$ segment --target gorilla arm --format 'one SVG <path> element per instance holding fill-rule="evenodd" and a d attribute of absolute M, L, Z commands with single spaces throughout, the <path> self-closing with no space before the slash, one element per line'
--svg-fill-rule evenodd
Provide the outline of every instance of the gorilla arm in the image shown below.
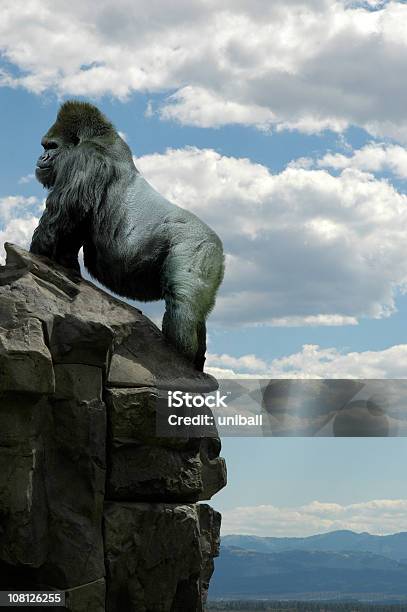
<path fill-rule="evenodd" d="M 78 253 L 89 230 L 89 218 L 92 206 L 98 204 L 100 199 L 94 190 L 89 189 L 89 183 L 98 185 L 103 184 L 100 175 L 104 173 L 105 165 L 98 162 L 100 157 L 88 144 L 80 148 L 67 148 L 62 144 L 57 145 L 56 141 L 44 137 L 42 141 L 45 151 L 37 162 L 36 175 L 39 181 L 46 187 L 50 189 L 46 204 L 46 208 L 33 235 L 30 251 L 36 254 L 47 256 L 62 265 L 80 272 L 78 261 Z M 89 181 L 89 177 L 93 177 L 93 182 Z M 89 163 L 89 157 L 94 163 Z"/>
<path fill-rule="evenodd" d="M 84 220 L 76 220 L 74 214 L 60 206 L 52 198 L 48 198 L 46 208 L 33 235 L 30 250 L 32 253 L 45 256 L 55 261 L 65 267 L 73 269 L 80 274 L 80 267 L 78 261 L 78 254 L 83 242 L 84 230 L 85 224 Z"/>

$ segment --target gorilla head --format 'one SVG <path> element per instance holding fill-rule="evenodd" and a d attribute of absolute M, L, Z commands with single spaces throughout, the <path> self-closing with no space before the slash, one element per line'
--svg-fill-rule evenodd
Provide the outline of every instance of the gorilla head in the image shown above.
<path fill-rule="evenodd" d="M 55 122 L 40 141 L 45 151 L 38 159 L 36 169 L 36 177 L 45 187 L 50 188 L 54 187 L 57 180 L 71 181 L 78 178 L 78 173 L 89 174 L 87 181 L 95 182 L 94 173 L 100 171 L 100 162 L 106 171 L 107 161 L 122 160 L 132 164 L 132 157 L 130 149 L 104 115 L 94 106 L 85 102 L 68 101 L 62 105 Z M 82 182 L 85 177 L 81 175 Z M 72 181 L 69 186 L 73 187 Z"/>
<path fill-rule="evenodd" d="M 222 243 L 216 234 L 194 214 L 171 203 L 153 189 L 136 168 L 129 148 L 106 117 L 94 106 L 85 102 L 69 101 L 63 104 L 54 123 L 42 139 L 44 150 L 37 163 L 35 176 L 49 191 L 45 210 L 34 233 L 30 249 L 34 253 L 48 256 L 61 264 L 79 271 L 78 252 L 83 247 L 84 263 L 91 275 L 111 290 L 122 296 L 143 301 L 165 299 L 166 307 L 163 323 L 163 332 L 167 339 L 199 369 L 203 369 L 206 341 L 205 321 L 215 302 L 216 292 L 223 278 L 224 262 Z"/>

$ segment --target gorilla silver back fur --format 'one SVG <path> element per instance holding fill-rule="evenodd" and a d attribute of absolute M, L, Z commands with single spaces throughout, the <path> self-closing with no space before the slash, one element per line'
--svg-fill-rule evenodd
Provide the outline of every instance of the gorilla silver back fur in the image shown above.
<path fill-rule="evenodd" d="M 165 299 L 166 307 L 163 322 L 163 333 L 172 344 L 201 370 L 205 361 L 206 341 L 205 321 L 215 302 L 216 294 L 223 277 L 224 263 L 222 244 L 216 233 L 194 214 L 168 201 L 149 184 L 136 168 L 129 148 L 110 123 L 95 106 L 83 102 L 70 101 L 63 104 L 54 123 L 42 140 L 45 151 L 37 163 L 36 174 L 39 181 L 49 189 L 46 208 L 34 233 L 30 249 L 34 253 L 48 256 L 61 264 L 79 270 L 78 251 L 83 245 L 84 263 L 91 275 L 112 291 L 124 297 L 145 301 Z"/>

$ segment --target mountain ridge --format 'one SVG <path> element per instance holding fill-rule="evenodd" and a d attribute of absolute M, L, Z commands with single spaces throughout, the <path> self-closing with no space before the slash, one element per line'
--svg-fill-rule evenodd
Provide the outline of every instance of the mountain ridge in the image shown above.
<path fill-rule="evenodd" d="M 258 552 L 282 552 L 288 550 L 312 550 L 337 552 L 346 551 L 375 553 L 397 561 L 405 561 L 407 557 L 407 532 L 401 532 L 385 535 L 375 535 L 368 532 L 355 532 L 351 530 L 334 530 L 330 532 L 301 537 L 289 537 L 257 536 L 237 534 L 232 534 L 221 537 L 221 545 L 225 547 L 236 546 L 245 550 L 252 550 Z"/>

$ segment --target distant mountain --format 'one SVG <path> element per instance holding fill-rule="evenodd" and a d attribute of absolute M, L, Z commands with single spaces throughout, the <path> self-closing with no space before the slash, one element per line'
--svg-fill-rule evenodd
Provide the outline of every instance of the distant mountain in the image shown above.
<path fill-rule="evenodd" d="M 289 550 L 322 551 L 340 552 L 344 551 L 361 552 L 370 552 L 399 561 L 407 560 L 407 531 L 385 536 L 372 535 L 366 532 L 358 533 L 348 530 L 338 530 L 331 532 L 302 538 L 294 537 L 289 538 L 273 537 L 260 537 L 244 535 L 230 535 L 222 537 L 222 546 L 236 546 L 243 549 L 261 552 L 280 552 Z"/>
<path fill-rule="evenodd" d="M 225 598 L 253 599 L 258 598 L 326 599 L 350 596 L 362 599 L 394 597 L 407 600 L 407 565 L 384 556 L 366 552 L 329 552 L 325 551 L 289 550 L 271 553 L 259 552 L 226 545 L 224 537 L 220 555 L 216 561 L 214 574 L 211 582 L 209 594 L 210 599 Z M 339 545 L 337 537 L 331 540 Z"/>

